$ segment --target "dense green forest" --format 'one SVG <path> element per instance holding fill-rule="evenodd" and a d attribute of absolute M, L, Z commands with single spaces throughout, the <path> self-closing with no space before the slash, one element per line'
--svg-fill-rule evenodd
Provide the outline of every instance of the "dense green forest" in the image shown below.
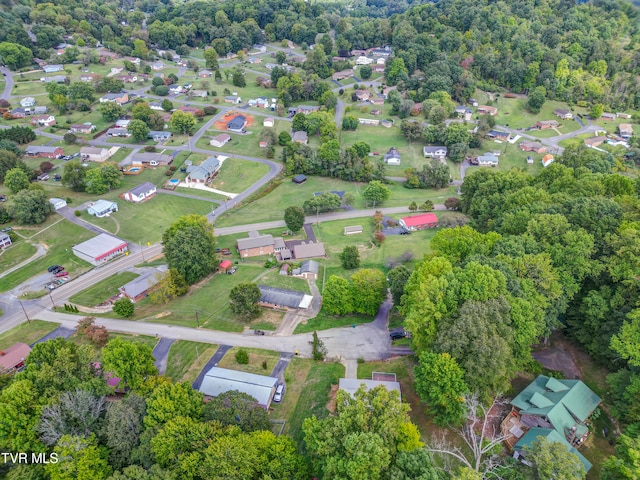
<path fill-rule="evenodd" d="M 145 1 L 136 4 L 137 9 L 124 9 L 115 3 L 65 1 L 15 5 L 1 13 L 0 40 L 20 44 L 32 50 L 34 55 L 43 58 L 69 33 L 88 46 L 98 41 L 123 54 L 145 54 L 134 50 L 133 40 L 139 39 L 162 48 L 173 48 L 184 55 L 191 48 L 212 45 L 220 56 L 246 48 L 258 42 L 288 39 L 302 45 L 315 44 L 319 36 L 330 33 L 331 38 L 323 42 L 326 63 L 325 76 L 330 75 L 331 55 L 375 46 L 392 45 L 397 58 L 402 59 L 399 79 L 405 81 L 416 71 L 424 72 L 409 85 L 417 102 L 427 97 L 431 92 L 446 90 L 458 101 L 469 97 L 474 87 L 505 88 L 524 93 L 538 86 L 543 86 L 548 97 L 574 102 L 604 103 L 613 109 L 640 108 L 640 17 L 637 9 L 625 1 L 597 1 L 577 4 L 564 1 L 545 1 L 491 2 L 484 0 L 450 0 L 414 6 L 404 3 L 370 2 L 360 5 L 273 1 L 255 1 L 192 2 L 176 4 Z M 38 41 L 34 45 L 22 23 L 30 28 Z"/>

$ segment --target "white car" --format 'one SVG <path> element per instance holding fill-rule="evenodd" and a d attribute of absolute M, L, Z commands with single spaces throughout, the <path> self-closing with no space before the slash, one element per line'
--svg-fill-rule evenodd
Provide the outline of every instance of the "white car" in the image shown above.
<path fill-rule="evenodd" d="M 276 389 L 276 391 L 273 398 L 273 401 L 277 403 L 281 402 L 283 396 L 284 390 L 284 386 L 283 384 L 279 384 Z"/>

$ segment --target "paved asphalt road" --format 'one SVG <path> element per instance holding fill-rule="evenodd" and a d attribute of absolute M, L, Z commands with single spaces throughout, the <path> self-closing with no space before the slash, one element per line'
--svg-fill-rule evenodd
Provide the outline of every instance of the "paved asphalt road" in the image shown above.
<path fill-rule="evenodd" d="M 281 381 L 284 381 L 284 373 L 294 355 L 295 354 L 289 353 L 281 353 L 279 361 L 277 362 L 272 371 L 270 376 L 277 378 Z"/>
<path fill-rule="evenodd" d="M 5 79 L 5 86 L 0 98 L 5 100 L 9 100 L 11 96 L 11 92 L 14 84 L 13 77 L 11 72 L 8 68 L 4 67 L 0 67 L 0 72 L 4 75 Z"/>

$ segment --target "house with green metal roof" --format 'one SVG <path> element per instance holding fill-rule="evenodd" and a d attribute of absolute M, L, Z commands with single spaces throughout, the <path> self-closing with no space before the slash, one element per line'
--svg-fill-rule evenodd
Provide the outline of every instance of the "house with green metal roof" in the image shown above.
<path fill-rule="evenodd" d="M 546 438 L 550 442 L 556 442 L 561 444 L 571 453 L 577 456 L 587 472 L 591 469 L 592 465 L 586 458 L 561 435 L 556 430 L 541 428 L 532 428 L 522 437 L 514 447 L 514 451 L 518 454 L 514 455 L 519 458 L 523 458 L 526 463 L 526 447 L 530 447 L 532 443 L 536 441 L 540 437 Z"/>
<path fill-rule="evenodd" d="M 602 400 L 580 380 L 557 379 L 541 375 L 513 399 L 511 403 L 522 417 L 538 417 L 540 421 L 531 427 L 552 427 L 572 445 L 578 446 L 588 437 L 588 428 L 584 424 Z"/>

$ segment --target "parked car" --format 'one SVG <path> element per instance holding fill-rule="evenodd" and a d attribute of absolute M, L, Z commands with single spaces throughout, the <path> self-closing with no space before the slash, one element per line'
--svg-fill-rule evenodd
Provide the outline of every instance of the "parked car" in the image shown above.
<path fill-rule="evenodd" d="M 230 268 L 227 272 L 227 274 L 231 275 L 235 273 L 237 271 L 237 267 L 234 267 Z"/>
<path fill-rule="evenodd" d="M 80 153 L 78 152 L 76 153 L 71 156 L 72 158 L 76 158 L 80 156 Z"/>
<path fill-rule="evenodd" d="M 396 340 L 401 339 L 406 337 L 407 335 L 403 327 L 390 332 L 390 336 L 392 340 Z"/>
<path fill-rule="evenodd" d="M 278 403 L 282 401 L 282 399 L 284 391 L 284 384 L 279 384 L 276 389 L 273 399 L 274 402 Z"/>
<path fill-rule="evenodd" d="M 70 274 L 69 273 L 65 271 L 63 271 L 56 273 L 54 276 L 55 278 L 66 277 Z"/>
<path fill-rule="evenodd" d="M 60 266 L 59 266 L 50 273 L 57 274 L 61 272 L 64 271 L 64 267 Z"/>
<path fill-rule="evenodd" d="M 6 202 L 7 200 L 7 196 L 5 195 L 0 195 L 0 202 Z"/>
<path fill-rule="evenodd" d="M 6 227 L 2 229 L 1 228 L 0 232 L 5 233 L 12 231 L 12 227 Z"/>
<path fill-rule="evenodd" d="M 55 270 L 62 267 L 59 265 L 53 265 L 47 268 L 48 272 L 52 273 Z"/>
<path fill-rule="evenodd" d="M 61 181 L 61 175 L 57 174 L 56 174 L 52 177 L 53 181 Z"/>
<path fill-rule="evenodd" d="M 43 174 L 39 176 L 38 175 L 37 180 L 42 181 L 46 181 L 50 178 L 48 174 Z"/>
<path fill-rule="evenodd" d="M 231 255 L 231 250 L 227 248 L 225 248 L 221 249 L 222 256 L 223 255 Z"/>

